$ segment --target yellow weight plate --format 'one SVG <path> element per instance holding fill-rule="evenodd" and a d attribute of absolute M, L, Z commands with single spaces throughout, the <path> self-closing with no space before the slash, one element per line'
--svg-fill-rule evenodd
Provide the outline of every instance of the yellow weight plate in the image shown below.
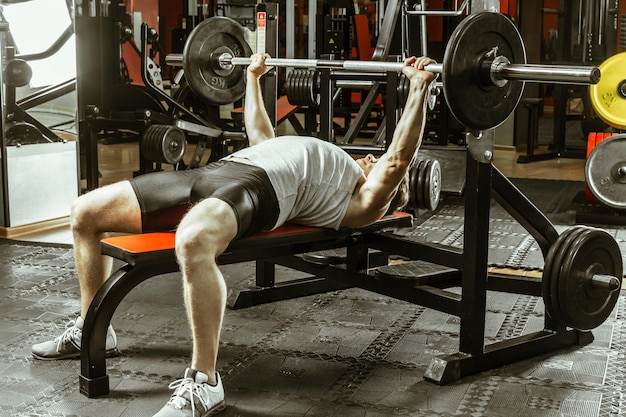
<path fill-rule="evenodd" d="M 593 107 L 598 116 L 606 123 L 621 130 L 626 129 L 626 52 L 622 52 L 607 59 L 598 66 L 601 72 L 601 80 L 596 84 L 590 86 L 590 99 Z"/>

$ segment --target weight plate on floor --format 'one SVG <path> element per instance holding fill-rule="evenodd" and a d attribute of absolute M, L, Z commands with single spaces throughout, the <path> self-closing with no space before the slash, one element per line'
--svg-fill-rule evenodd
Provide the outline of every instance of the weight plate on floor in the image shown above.
<path fill-rule="evenodd" d="M 252 54 L 252 50 L 245 40 L 244 33 L 245 28 L 232 19 L 221 16 L 215 16 L 203 21 L 192 30 L 185 44 L 183 52 L 183 65 L 185 78 L 192 90 L 200 97 L 212 104 L 225 104 L 232 103 L 242 98 L 245 92 L 245 66 L 234 66 L 229 69 L 222 69 L 218 62 L 219 56 L 225 53 L 235 57 L 248 57 Z"/>
<path fill-rule="evenodd" d="M 546 314 L 550 316 L 554 320 L 558 322 L 562 322 L 562 318 L 557 316 L 555 310 L 552 305 L 552 302 L 550 298 L 551 290 L 551 277 L 552 269 L 555 265 L 554 258 L 557 252 L 557 246 L 555 242 L 549 249 L 544 261 L 544 265 L 542 273 L 542 296 L 544 303 Z M 571 231 L 571 229 L 567 229 L 564 233 Z"/>
<path fill-rule="evenodd" d="M 546 257 L 545 262 L 543 276 L 543 297 L 546 309 L 554 320 L 560 323 L 564 323 L 558 300 L 558 280 L 559 270 L 567 249 L 571 243 L 574 234 L 582 232 L 581 228 L 573 227 L 566 230 L 558 237 L 556 242 L 551 246 Z"/>
<path fill-rule="evenodd" d="M 626 210 L 626 134 L 619 134 L 598 142 L 589 155 L 586 162 L 585 169 L 585 177 L 588 188 L 596 199 L 603 204 L 618 210 Z"/>
<path fill-rule="evenodd" d="M 444 54 L 442 79 L 445 98 L 451 112 L 460 123 L 469 128 L 479 130 L 496 127 L 507 119 L 517 106 L 522 96 L 524 83 L 510 80 L 501 87 L 494 86 L 483 67 L 497 56 L 506 58 L 511 64 L 526 64 L 526 55 L 522 39 L 512 20 L 503 14 L 488 12 L 472 13 L 462 20 L 452 33 Z"/>
<path fill-rule="evenodd" d="M 591 284 L 593 275 L 604 275 L 617 277 L 621 286 L 623 270 L 620 248 L 614 238 L 603 229 L 583 228 L 583 232 L 577 234 L 568 249 L 558 276 L 558 295 L 560 308 L 564 322 L 568 326 L 582 331 L 586 331 L 596 328 L 606 320 L 613 310 L 619 296 L 619 284 L 617 289 L 611 289 Z"/>
<path fill-rule="evenodd" d="M 606 123 L 621 130 L 626 129 L 626 72 L 623 71 L 626 66 L 626 51 L 609 57 L 598 66 L 601 72 L 601 78 L 597 84 L 590 85 L 589 89 L 590 101 L 597 115 Z"/>

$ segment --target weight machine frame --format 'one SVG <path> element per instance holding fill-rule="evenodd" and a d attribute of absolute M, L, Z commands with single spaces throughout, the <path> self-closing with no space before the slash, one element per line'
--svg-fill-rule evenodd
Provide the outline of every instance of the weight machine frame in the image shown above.
<path fill-rule="evenodd" d="M 215 160 L 226 154 L 233 141 L 244 141 L 246 136 L 241 133 L 222 131 L 215 120 L 205 120 L 167 94 L 153 82 L 154 63 L 150 58 L 150 45 L 157 42 L 146 23 L 142 24 L 140 46 L 133 45 L 133 49 L 140 54 L 142 85 L 130 84 L 121 78 L 122 59 L 121 42 L 132 40 L 123 39 L 122 29 L 128 18 L 125 11 L 125 4 L 115 0 L 106 10 L 84 7 L 75 15 L 77 54 L 80 62 L 77 78 L 79 140 L 82 158 L 81 170 L 86 180 L 86 190 L 92 190 L 99 186 L 98 154 L 97 145 L 99 137 L 111 130 L 135 132 L 140 139 L 144 130 L 153 123 L 172 125 L 177 125 L 187 134 L 198 135 L 196 150 L 188 167 L 194 167 L 198 165 L 206 149 L 210 147 L 212 151 L 209 160 Z M 135 174 L 141 174 L 161 169 L 161 164 L 146 160 L 140 153 L 139 169 Z"/>

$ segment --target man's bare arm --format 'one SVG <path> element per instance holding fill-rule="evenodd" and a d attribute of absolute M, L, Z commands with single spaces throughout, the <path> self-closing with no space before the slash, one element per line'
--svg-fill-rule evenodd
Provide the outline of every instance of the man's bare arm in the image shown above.
<path fill-rule="evenodd" d="M 399 185 L 406 173 L 421 143 L 424 128 L 426 113 L 426 100 L 429 84 L 434 80 L 435 75 L 422 69 L 434 60 L 425 57 L 419 58 L 412 57 L 406 60 L 402 71 L 410 81 L 410 90 L 404 110 L 396 128 L 390 145 L 386 153 L 380 158 L 354 196 L 349 210 L 344 219 L 344 226 L 359 226 L 371 223 L 379 218 L 385 213 Z"/>
<path fill-rule="evenodd" d="M 246 73 L 247 80 L 245 100 L 244 121 L 247 135 L 250 146 L 253 146 L 275 136 L 275 132 L 264 105 L 260 83 L 260 77 L 270 69 L 263 64 L 269 56 L 268 54 L 253 54 L 251 57 L 252 62 L 248 67 Z"/>

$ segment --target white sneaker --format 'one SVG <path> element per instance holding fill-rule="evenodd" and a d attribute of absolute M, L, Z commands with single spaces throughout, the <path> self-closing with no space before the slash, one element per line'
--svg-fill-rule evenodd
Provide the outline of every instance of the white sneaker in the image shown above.
<path fill-rule="evenodd" d="M 83 318 L 79 316 L 76 320 L 71 320 L 66 326 L 66 330 L 59 336 L 53 340 L 33 345 L 31 351 L 34 358 L 42 360 L 54 360 L 80 358 L 80 352 L 82 333 L 84 322 Z M 119 354 L 117 347 L 117 338 L 112 326 L 109 326 L 106 339 L 106 355 L 109 357 Z"/>
<path fill-rule="evenodd" d="M 174 382 L 169 385 L 170 388 L 175 390 L 167 404 L 153 417 L 206 417 L 215 415 L 225 409 L 224 391 L 220 376 L 216 373 L 217 384 L 214 386 L 209 384 L 207 375 L 187 367 L 183 378 Z"/>

